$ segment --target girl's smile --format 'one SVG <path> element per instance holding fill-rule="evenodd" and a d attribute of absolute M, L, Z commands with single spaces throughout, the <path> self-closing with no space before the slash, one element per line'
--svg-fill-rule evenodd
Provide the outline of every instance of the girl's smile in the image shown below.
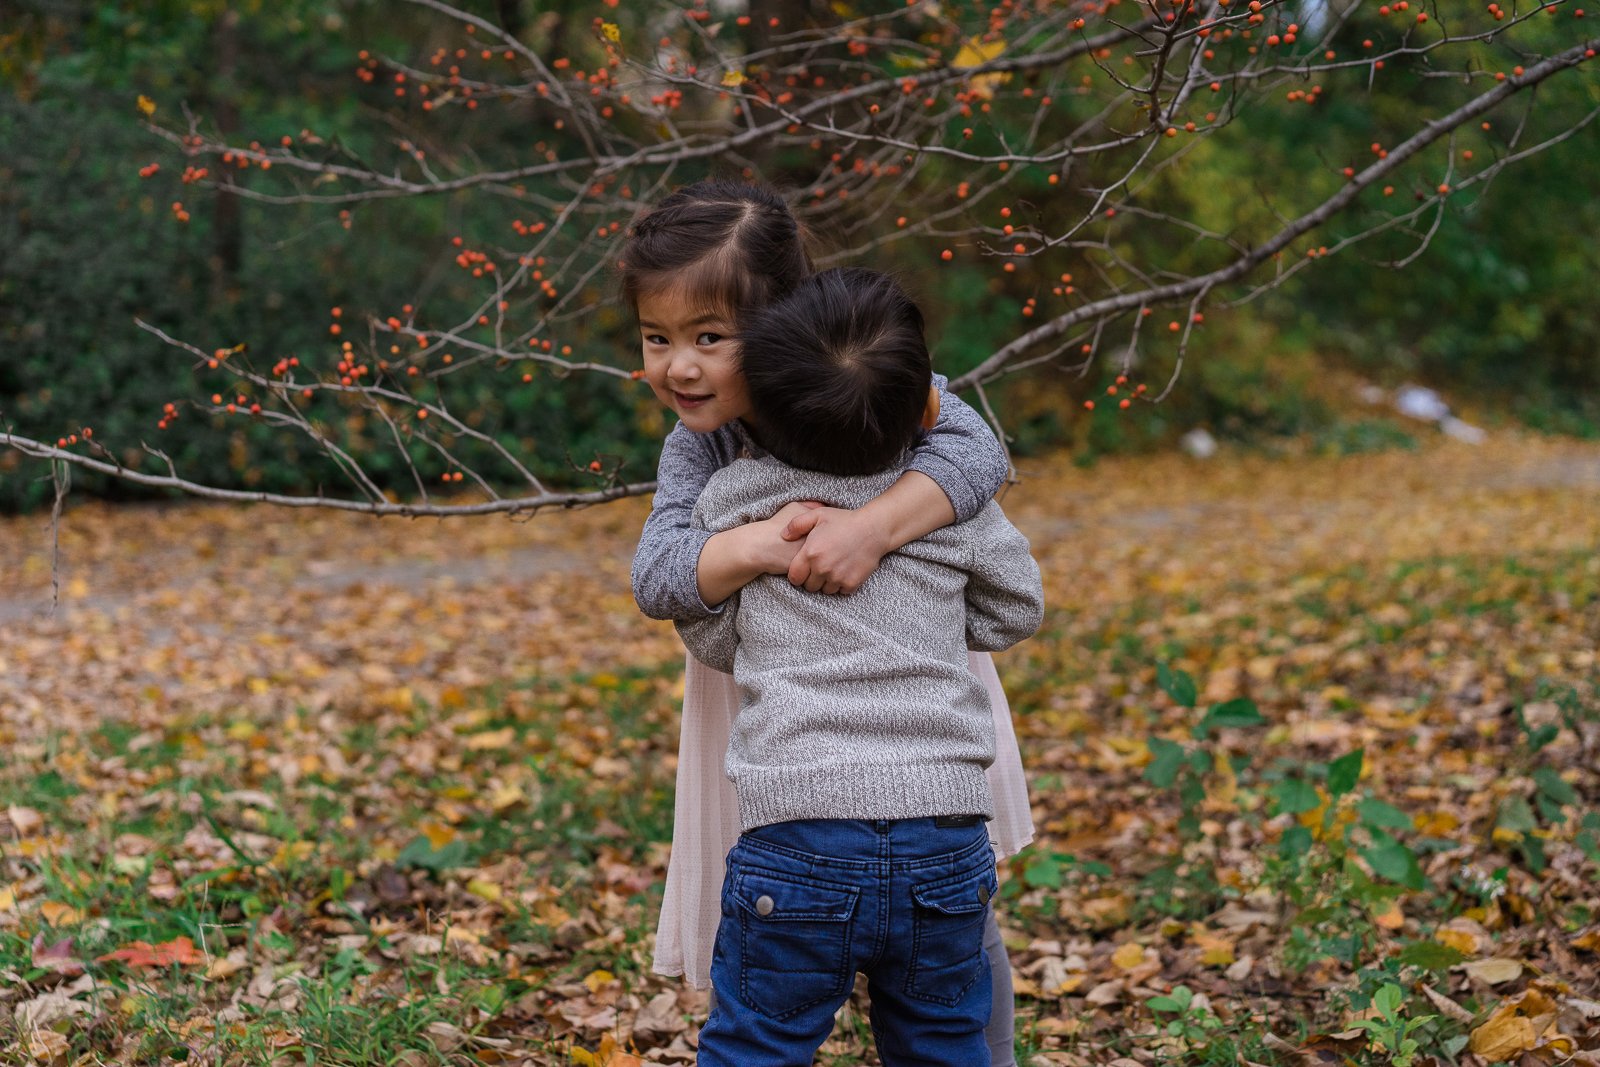
<path fill-rule="evenodd" d="M 659 402 L 674 411 L 690 430 L 704 434 L 749 414 L 749 405 L 731 318 L 724 313 L 697 308 L 677 292 L 667 291 L 639 295 L 638 311 L 645 376 Z"/>

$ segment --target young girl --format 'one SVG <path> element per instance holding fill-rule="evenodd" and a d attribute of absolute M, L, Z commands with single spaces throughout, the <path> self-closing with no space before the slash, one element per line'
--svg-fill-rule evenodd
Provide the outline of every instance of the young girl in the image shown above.
<path fill-rule="evenodd" d="M 740 314 L 784 294 L 811 271 L 799 226 L 783 200 L 767 187 L 708 180 L 674 192 L 636 223 L 622 257 L 623 295 L 639 318 L 646 377 L 657 397 L 681 419 L 664 443 L 656 494 L 633 566 L 633 588 L 642 611 L 654 618 L 691 619 L 718 612 L 723 601 L 760 574 L 783 574 L 811 591 L 851 593 L 873 572 L 884 555 L 944 525 L 971 517 L 995 494 L 1006 476 L 1004 454 L 980 417 L 955 397 L 943 393 L 939 422 L 915 453 L 911 470 L 881 496 L 856 512 L 792 504 L 770 519 L 713 535 L 689 528 L 694 505 L 711 474 L 738 457 L 738 438 L 729 424 L 749 413 L 735 340 Z M 722 766 L 731 725 L 740 705 L 733 679 L 688 657 L 672 850 L 657 940 L 655 969 L 706 987 L 718 921 L 724 858 L 739 836 L 737 806 Z M 1006 701 L 988 654 L 973 654 L 969 665 L 989 691 L 996 724 L 996 761 L 989 773 L 998 816 L 989 827 L 998 856 L 1013 854 L 1031 840 L 1032 828 L 1020 760 Z M 1011 980 L 1007 957 L 991 912 L 985 943 L 996 988 L 988 1038 L 994 1065 L 1013 1065 Z"/>

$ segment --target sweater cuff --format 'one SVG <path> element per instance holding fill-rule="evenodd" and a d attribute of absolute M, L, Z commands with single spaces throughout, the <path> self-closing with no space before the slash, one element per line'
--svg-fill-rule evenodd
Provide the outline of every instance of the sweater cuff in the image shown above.
<path fill-rule="evenodd" d="M 726 599 L 714 606 L 706 604 L 700 594 L 698 583 L 698 563 L 705 546 L 714 534 L 710 530 L 692 529 L 688 532 L 698 539 L 698 543 L 692 546 L 692 555 L 695 565 L 688 573 L 688 583 L 684 593 L 685 601 L 697 607 L 697 616 L 709 616 L 721 614 L 727 603 Z"/>
<path fill-rule="evenodd" d="M 952 506 L 957 522 L 964 522 L 976 515 L 987 501 L 978 499 L 966 474 L 952 462 L 934 453 L 923 451 L 915 455 L 909 469 L 917 471 L 931 478 L 946 495 Z"/>

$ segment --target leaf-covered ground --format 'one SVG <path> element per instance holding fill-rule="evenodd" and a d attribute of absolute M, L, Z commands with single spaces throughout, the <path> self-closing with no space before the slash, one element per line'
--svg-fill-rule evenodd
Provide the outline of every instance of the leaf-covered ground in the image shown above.
<path fill-rule="evenodd" d="M 70 509 L 61 532 L 56 611 L 47 518 L 0 523 L 0 1063 L 688 1063 L 705 999 L 649 972 L 650 943 L 669 837 L 681 652 L 670 628 L 637 615 L 626 580 L 644 502 L 528 521 L 418 522 L 203 507 Z M 1043 563 L 1051 609 L 1041 636 L 1000 659 L 1028 764 L 1040 840 L 1008 863 L 1000 909 L 1019 989 L 1019 1050 L 1035 1063 L 1600 1063 L 1600 446 L 1504 435 L 1486 444 L 1343 458 L 1120 459 L 1083 471 L 1042 463 L 1004 501 Z M 874 1062 L 858 1004 L 846 1010 L 821 1063 Z"/>

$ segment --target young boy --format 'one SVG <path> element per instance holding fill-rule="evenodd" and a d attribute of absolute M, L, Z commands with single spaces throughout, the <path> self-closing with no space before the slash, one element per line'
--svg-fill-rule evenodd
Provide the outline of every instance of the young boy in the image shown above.
<path fill-rule="evenodd" d="M 757 578 L 711 616 L 677 625 L 689 649 L 706 664 L 733 674 L 743 696 L 725 767 L 737 793 L 743 834 L 729 855 L 712 974 L 716 1002 L 698 1045 L 701 1067 L 809 1065 L 860 971 L 868 975 L 875 1039 L 885 1064 L 980 1065 L 990 1061 L 983 1033 L 992 992 L 980 939 L 997 878 L 984 821 L 994 814 L 984 771 L 994 755 L 993 722 L 985 690 L 968 670 L 967 649 L 999 651 L 1033 634 L 1042 619 L 1042 583 L 1026 541 L 992 502 L 971 520 L 935 531 L 889 555 L 856 594 L 833 598 L 794 587 L 781 575 Z M 793 500 L 859 508 L 903 474 L 910 447 L 938 415 L 921 313 L 885 275 L 856 269 L 822 272 L 753 317 L 739 337 L 751 410 L 746 455 L 714 475 L 696 504 L 695 525 L 714 532 L 766 517 Z"/>

